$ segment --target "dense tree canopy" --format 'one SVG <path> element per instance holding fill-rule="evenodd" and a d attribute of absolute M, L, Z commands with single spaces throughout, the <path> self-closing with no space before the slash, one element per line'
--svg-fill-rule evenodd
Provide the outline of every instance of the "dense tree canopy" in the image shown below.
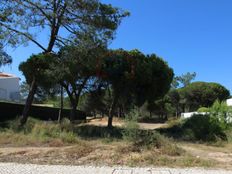
<path fill-rule="evenodd" d="M 104 60 L 104 64 L 103 71 L 100 77 L 104 80 L 108 82 L 112 89 L 113 99 L 109 111 L 109 117 L 108 126 L 111 127 L 112 125 L 112 120 L 115 108 L 119 100 L 126 97 L 133 98 L 133 102 L 136 106 L 140 107 L 147 101 L 151 102 L 163 96 L 168 92 L 173 76 L 173 72 L 164 61 L 160 58 L 153 54 L 147 56 L 137 50 L 125 51 L 120 49 L 121 50 L 110 51 L 106 56 Z"/>
<path fill-rule="evenodd" d="M 87 92 L 95 88 L 97 84 L 97 77 L 96 77 L 98 65 L 96 64 L 101 64 L 102 57 L 104 56 L 105 51 L 105 47 L 100 46 L 86 45 L 85 41 L 84 43 L 80 44 L 77 46 L 67 46 L 62 48 L 59 53 L 59 57 L 55 65 L 53 73 L 55 74 L 58 83 L 62 85 L 66 91 L 70 99 L 72 106 L 72 112 L 71 119 L 74 119 L 75 115 L 75 112 L 79 102 L 79 99 L 83 92 Z"/>
<path fill-rule="evenodd" d="M 220 101 L 222 101 L 228 99 L 230 95 L 230 92 L 223 86 L 217 83 L 197 82 L 193 82 L 195 83 L 192 83 L 186 87 L 185 88 L 181 88 L 179 91 L 182 99 L 184 99 L 183 104 L 184 104 L 186 109 L 190 111 L 195 111 L 200 107 L 210 107 L 217 99 Z"/>

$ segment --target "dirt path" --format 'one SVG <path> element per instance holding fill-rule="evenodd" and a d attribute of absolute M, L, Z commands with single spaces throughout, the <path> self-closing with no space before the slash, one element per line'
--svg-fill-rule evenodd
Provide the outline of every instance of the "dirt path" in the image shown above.
<path fill-rule="evenodd" d="M 183 144 L 179 144 L 180 148 L 181 147 L 189 153 L 199 158 L 205 159 L 212 160 L 216 161 L 217 163 L 222 165 L 223 167 L 232 168 L 232 147 L 228 145 L 224 147 L 219 147 L 209 146 L 202 144 L 196 144 L 187 143 Z"/>
<path fill-rule="evenodd" d="M 116 150 L 121 150 L 127 148 L 126 144 L 123 146 L 117 142 L 109 144 L 103 144 L 98 142 L 94 142 L 91 144 L 81 144 L 73 146 L 55 147 L 0 147 L 0 162 L 13 162 L 26 164 L 29 163 L 33 164 L 64 165 L 101 165 L 117 165 L 126 164 L 127 156 L 121 157 L 117 159 L 117 155 L 115 153 L 120 151 Z M 178 147 L 179 146 L 184 149 L 188 153 L 192 155 L 196 159 L 210 160 L 216 162 L 214 167 L 217 167 L 227 169 L 232 169 L 232 152 L 231 147 L 216 147 L 199 144 L 183 143 L 178 143 Z"/>
<path fill-rule="evenodd" d="M 167 126 L 169 124 L 163 123 L 138 123 L 138 125 L 139 125 L 141 129 L 146 129 L 151 130 L 156 129 Z M 84 123 L 88 125 L 103 126 L 107 126 L 107 120 L 108 122 L 107 118 L 102 118 L 98 119 L 95 119 L 91 120 L 87 123 Z M 125 123 L 124 121 L 117 118 L 114 118 L 113 125 L 115 126 L 122 127 Z"/>

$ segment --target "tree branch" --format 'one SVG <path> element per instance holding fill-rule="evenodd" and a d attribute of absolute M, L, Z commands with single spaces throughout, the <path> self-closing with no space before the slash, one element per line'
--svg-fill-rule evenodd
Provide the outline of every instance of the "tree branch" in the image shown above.
<path fill-rule="evenodd" d="M 40 7 L 34 3 L 28 0 L 24 0 L 24 1 L 32 6 L 33 6 L 41 12 L 47 19 L 51 24 L 52 22 L 51 17 L 45 13 L 45 11 Z M 21 3 L 22 5 L 24 4 L 22 3 Z"/>
<path fill-rule="evenodd" d="M 38 42 L 34 39 L 33 38 L 33 37 L 28 34 L 18 30 L 11 28 L 11 27 L 4 24 L 0 22 L 0 26 L 2 26 L 13 32 L 14 32 L 25 37 L 31 41 L 39 47 L 44 51 L 46 51 L 46 49 Z"/>

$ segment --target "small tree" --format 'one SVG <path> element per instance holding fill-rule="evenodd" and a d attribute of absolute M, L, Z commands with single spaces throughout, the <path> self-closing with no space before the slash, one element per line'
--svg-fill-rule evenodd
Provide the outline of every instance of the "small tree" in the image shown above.
<path fill-rule="evenodd" d="M 39 55 L 32 55 L 26 62 L 22 62 L 19 66 L 19 70 L 23 72 L 24 77 L 25 76 L 27 84 L 31 84 L 29 88 L 29 95 L 27 99 L 28 100 L 33 101 L 34 97 L 34 95 L 36 92 L 38 86 L 46 88 L 50 88 L 56 84 L 56 83 L 55 79 L 51 76 L 51 68 L 50 65 L 52 64 L 50 63 L 55 61 L 55 56 L 51 54 L 45 54 L 47 55 L 41 54 L 37 54 Z M 25 122 L 26 122 L 28 117 L 23 117 L 20 121 L 22 126 Z M 23 111 L 24 113 L 28 113 L 30 107 L 26 106 Z"/>

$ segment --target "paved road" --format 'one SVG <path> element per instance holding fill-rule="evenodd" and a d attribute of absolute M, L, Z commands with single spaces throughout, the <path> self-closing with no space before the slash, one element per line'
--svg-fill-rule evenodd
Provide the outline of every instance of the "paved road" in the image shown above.
<path fill-rule="evenodd" d="M 111 167 L 106 167 L 74 166 L 50 165 L 41 165 L 27 164 L 5 163 L 0 163 L 0 174 L 232 174 L 232 171 L 224 170 L 208 170 L 197 168 L 180 169 L 160 168 L 143 168 Z"/>

